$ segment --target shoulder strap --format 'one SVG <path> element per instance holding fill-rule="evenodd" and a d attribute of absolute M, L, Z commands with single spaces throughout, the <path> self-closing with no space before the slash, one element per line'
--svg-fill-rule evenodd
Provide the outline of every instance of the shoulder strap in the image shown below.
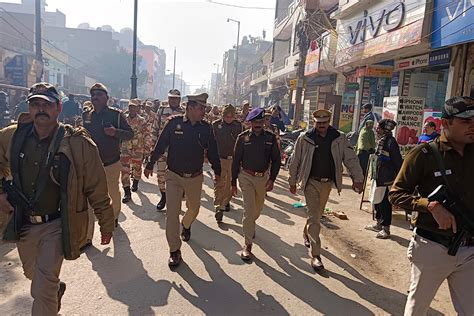
<path fill-rule="evenodd" d="M 446 174 L 446 170 L 442 157 L 440 153 L 436 142 L 434 141 L 433 141 L 429 143 L 429 147 L 431 152 L 433 155 L 439 169 L 441 173 L 444 184 L 445 184 L 449 191 L 452 191 L 447 180 Z"/>

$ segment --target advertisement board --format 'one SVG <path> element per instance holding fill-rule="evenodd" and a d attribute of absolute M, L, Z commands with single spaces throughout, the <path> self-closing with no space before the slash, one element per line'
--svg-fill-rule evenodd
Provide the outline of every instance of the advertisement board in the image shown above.
<path fill-rule="evenodd" d="M 355 91 L 347 91 L 343 93 L 342 98 L 341 110 L 339 120 L 339 129 L 345 133 L 348 133 L 352 131 L 352 128 L 356 95 Z"/>
<path fill-rule="evenodd" d="M 415 147 L 422 132 L 423 123 L 424 117 L 425 99 L 416 97 L 399 97 L 397 115 L 396 119 L 397 123 L 395 137 L 400 146 L 402 156 L 404 156 L 414 147 Z"/>
<path fill-rule="evenodd" d="M 432 48 L 438 48 L 466 42 L 474 40 L 474 23 L 471 22 L 474 20 L 473 0 L 460 0 L 456 1 L 448 0 L 435 0 L 434 5 L 432 23 L 432 28 L 433 32 L 431 38 L 431 44 Z"/>

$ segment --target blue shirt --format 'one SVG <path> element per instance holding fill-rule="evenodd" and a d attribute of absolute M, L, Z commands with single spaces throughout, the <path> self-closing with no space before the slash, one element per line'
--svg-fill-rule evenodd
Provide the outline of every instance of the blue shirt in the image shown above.
<path fill-rule="evenodd" d="M 418 142 L 418 144 L 425 143 L 429 142 L 435 139 L 439 136 L 440 136 L 437 132 L 433 132 L 433 133 L 429 135 L 427 134 L 422 134 L 419 139 Z"/>

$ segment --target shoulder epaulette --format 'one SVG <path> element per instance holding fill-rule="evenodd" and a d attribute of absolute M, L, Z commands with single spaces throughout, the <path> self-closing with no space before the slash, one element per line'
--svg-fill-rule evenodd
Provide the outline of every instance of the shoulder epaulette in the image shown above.
<path fill-rule="evenodd" d="M 179 118 L 183 118 L 184 116 L 181 114 L 174 114 L 176 115 L 171 115 L 167 117 L 168 122 L 169 121 L 174 120 Z"/>

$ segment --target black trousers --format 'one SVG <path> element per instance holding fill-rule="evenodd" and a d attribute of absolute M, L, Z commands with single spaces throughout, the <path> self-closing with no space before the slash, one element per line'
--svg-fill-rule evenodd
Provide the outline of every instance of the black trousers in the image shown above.
<path fill-rule="evenodd" d="M 369 152 L 365 150 L 361 150 L 358 155 L 357 155 L 359 159 L 360 165 L 362 169 L 364 176 L 366 176 L 368 163 L 370 153 Z"/>
<path fill-rule="evenodd" d="M 388 195 L 389 191 L 387 187 L 386 189 L 383 200 L 379 204 L 375 204 L 375 216 L 377 220 L 378 223 L 383 226 L 389 226 L 391 225 L 392 217 L 392 206 L 388 199 Z"/>

